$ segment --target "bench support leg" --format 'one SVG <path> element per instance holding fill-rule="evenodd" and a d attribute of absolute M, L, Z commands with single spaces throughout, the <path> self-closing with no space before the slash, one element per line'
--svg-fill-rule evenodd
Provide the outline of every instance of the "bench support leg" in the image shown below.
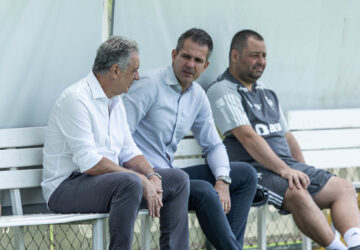
<path fill-rule="evenodd" d="M 149 250 L 150 248 L 150 216 L 146 214 L 142 215 L 141 216 L 141 235 L 140 250 Z"/>
<path fill-rule="evenodd" d="M 18 250 L 25 250 L 24 235 L 24 228 L 22 227 L 15 227 L 14 230 L 14 237 L 15 243 L 14 241 L 15 249 Z"/>
<path fill-rule="evenodd" d="M 103 250 L 104 248 L 104 235 L 105 237 L 104 230 L 104 219 L 96 219 L 92 224 L 93 242 L 93 249 L 96 250 Z"/>
<path fill-rule="evenodd" d="M 306 236 L 303 234 L 301 234 L 302 238 L 302 249 L 305 250 L 311 250 L 312 248 L 312 244 L 311 239 Z"/>
<path fill-rule="evenodd" d="M 261 250 L 266 250 L 266 211 L 267 205 L 265 205 L 257 208 L 257 222 L 258 240 L 258 249 Z"/>

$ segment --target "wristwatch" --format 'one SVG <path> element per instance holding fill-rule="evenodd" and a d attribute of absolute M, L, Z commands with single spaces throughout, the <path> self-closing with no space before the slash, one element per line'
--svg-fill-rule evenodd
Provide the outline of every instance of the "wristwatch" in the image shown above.
<path fill-rule="evenodd" d="M 146 175 L 147 179 L 148 179 L 153 175 L 157 176 L 161 181 L 162 179 L 162 178 L 160 174 L 156 172 L 151 172 Z"/>
<path fill-rule="evenodd" d="M 230 176 L 221 176 L 223 175 L 219 176 L 215 179 L 217 180 L 221 180 L 227 184 L 229 184 L 230 185 L 232 181 Z"/>

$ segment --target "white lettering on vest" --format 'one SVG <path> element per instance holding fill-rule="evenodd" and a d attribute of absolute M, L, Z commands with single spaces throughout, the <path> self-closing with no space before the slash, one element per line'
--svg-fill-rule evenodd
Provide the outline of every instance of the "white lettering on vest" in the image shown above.
<path fill-rule="evenodd" d="M 260 123 L 255 125 L 255 130 L 260 136 L 269 135 L 271 133 L 281 132 L 282 130 L 281 123 L 269 124 L 269 128 L 266 124 L 260 124 Z"/>
<path fill-rule="evenodd" d="M 255 125 L 255 129 L 257 133 L 258 134 L 261 136 L 270 134 L 269 133 L 269 130 L 267 126 L 268 125 L 262 124 L 257 124 Z"/>

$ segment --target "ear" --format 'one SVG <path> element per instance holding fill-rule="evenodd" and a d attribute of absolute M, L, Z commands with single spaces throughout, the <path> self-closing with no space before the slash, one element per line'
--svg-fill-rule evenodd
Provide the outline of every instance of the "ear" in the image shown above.
<path fill-rule="evenodd" d="M 172 62 L 174 62 L 175 58 L 177 54 L 177 53 L 176 49 L 173 49 L 172 52 Z"/>
<path fill-rule="evenodd" d="M 231 63 L 232 62 L 237 62 L 240 56 L 240 54 L 238 50 L 234 49 L 233 48 L 230 54 Z"/>
<path fill-rule="evenodd" d="M 204 71 L 209 65 L 209 61 L 206 61 L 205 65 L 204 66 Z"/>
<path fill-rule="evenodd" d="M 110 68 L 109 72 L 111 77 L 114 79 L 117 79 L 119 76 L 119 71 L 121 71 L 121 70 L 117 64 L 113 64 Z"/>

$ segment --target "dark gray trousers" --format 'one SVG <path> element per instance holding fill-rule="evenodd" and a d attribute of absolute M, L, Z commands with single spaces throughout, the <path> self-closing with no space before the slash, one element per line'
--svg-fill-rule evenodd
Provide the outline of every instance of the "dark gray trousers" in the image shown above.
<path fill-rule="evenodd" d="M 60 184 L 50 197 L 48 205 L 52 211 L 60 213 L 109 213 L 110 249 L 131 249 L 134 229 L 134 223 L 142 200 L 143 190 L 140 178 L 136 174 L 115 172 L 96 176 L 74 172 L 72 175 Z M 163 202 L 164 206 L 160 212 L 160 249 L 189 249 L 188 213 L 189 183 L 188 175 L 182 171 L 177 169 L 158 169 L 157 171 L 163 178 L 162 182 L 163 188 Z"/>

